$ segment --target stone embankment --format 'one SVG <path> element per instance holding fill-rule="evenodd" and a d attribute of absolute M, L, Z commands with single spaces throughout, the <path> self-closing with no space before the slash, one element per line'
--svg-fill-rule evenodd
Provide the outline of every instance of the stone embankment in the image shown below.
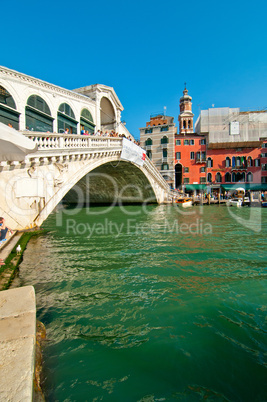
<path fill-rule="evenodd" d="M 36 321 L 36 311 L 35 292 L 32 286 L 23 287 L 6 290 L 10 285 L 14 277 L 19 264 L 22 258 L 22 254 L 31 236 L 36 233 L 16 233 L 0 246 L 0 258 L 5 261 L 5 265 L 0 267 L 0 379 L 0 401 L 44 401 L 40 383 L 40 378 L 42 366 L 42 360 L 41 345 L 45 337 L 45 329 L 42 323 Z M 21 252 L 15 251 L 19 243 L 21 246 Z"/>
<path fill-rule="evenodd" d="M 31 285 L 26 287 L 18 288 L 0 292 L 0 401 L 31 401 L 33 394 L 33 383 L 35 363 L 36 325 L 36 309 L 34 288 Z"/>

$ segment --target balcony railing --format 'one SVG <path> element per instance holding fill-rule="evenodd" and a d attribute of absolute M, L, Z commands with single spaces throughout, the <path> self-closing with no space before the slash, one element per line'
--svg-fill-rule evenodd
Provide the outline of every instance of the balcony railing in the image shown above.
<path fill-rule="evenodd" d="M 207 161 L 206 157 L 197 157 L 196 159 L 196 163 L 206 163 L 206 159 Z"/>
<path fill-rule="evenodd" d="M 236 170 L 242 170 L 246 171 L 247 170 L 247 166 L 241 166 L 243 165 L 237 166 L 237 164 L 234 168 L 232 165 L 231 170 L 231 171 Z"/>

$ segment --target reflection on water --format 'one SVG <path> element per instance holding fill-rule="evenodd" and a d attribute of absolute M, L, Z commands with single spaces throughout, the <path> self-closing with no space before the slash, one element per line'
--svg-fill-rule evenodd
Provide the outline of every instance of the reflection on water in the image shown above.
<path fill-rule="evenodd" d="M 37 296 L 38 318 L 46 324 L 48 339 L 45 352 L 45 376 L 46 398 L 50 401 L 170 401 L 174 400 L 189 401 L 207 400 L 212 401 L 265 401 L 266 355 L 266 281 L 266 211 L 262 211 L 261 232 L 245 229 L 229 214 L 227 208 L 214 206 L 190 209 L 194 213 L 182 214 L 177 209 L 167 206 L 150 206 L 146 213 L 139 207 L 125 207 L 126 215 L 117 207 L 102 215 L 88 215 L 84 209 L 72 217 L 83 234 L 68 229 L 67 217 L 63 217 L 63 226 L 56 226 L 56 214 L 50 217 L 44 226 L 51 231 L 46 235 L 32 240 L 26 249 L 17 284 L 34 284 Z M 245 221 L 250 220 L 250 208 L 234 212 Z M 116 224 L 120 229 L 116 235 Z"/>

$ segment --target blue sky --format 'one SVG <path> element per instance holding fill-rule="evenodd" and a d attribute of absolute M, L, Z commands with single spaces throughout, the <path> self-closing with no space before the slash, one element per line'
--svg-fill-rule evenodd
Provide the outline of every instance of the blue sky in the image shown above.
<path fill-rule="evenodd" d="M 98 83 L 113 86 L 124 108 L 122 115 L 130 132 L 138 139 L 139 128 L 144 126 L 151 114 L 163 111 L 166 105 L 168 115 L 174 116 L 176 124 L 179 111 L 179 100 L 186 82 L 189 93 L 193 99 L 193 111 L 196 119 L 201 109 L 212 107 L 239 107 L 243 110 L 267 109 L 267 26 L 266 22 L 267 8 L 267 0 L 244 1 L 234 0 L 217 1 L 143 0 L 88 1 L 84 0 L 12 1 L 1 1 L 1 20 L 0 65 L 4 66 L 66 88 L 71 89 Z"/>

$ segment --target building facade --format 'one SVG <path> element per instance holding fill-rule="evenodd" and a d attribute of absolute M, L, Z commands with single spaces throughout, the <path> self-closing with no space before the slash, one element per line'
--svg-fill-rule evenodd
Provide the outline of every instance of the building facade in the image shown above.
<path fill-rule="evenodd" d="M 267 184 L 267 111 L 243 112 L 238 108 L 215 108 L 201 111 L 194 129 L 192 107 L 192 99 L 186 87 L 180 100 L 180 112 L 178 117 L 179 127 L 178 133 L 173 121 L 173 117 L 161 115 L 152 116 L 144 128 L 140 129 L 141 146 L 147 151 L 147 155 L 152 160 L 171 187 L 187 191 L 194 191 L 223 192 L 238 183 L 247 189 L 264 189 Z"/>
<path fill-rule="evenodd" d="M 267 140 L 267 114 L 265 111 L 247 112 L 242 112 L 237 108 L 233 109 L 227 108 L 213 108 L 211 109 L 202 111 L 196 123 L 195 129 L 198 134 L 207 135 L 207 151 L 206 176 L 207 184 L 215 189 L 216 187 L 226 189 L 238 183 L 243 185 L 245 189 L 259 188 L 264 189 L 261 184 L 265 183 L 267 174 L 265 173 L 267 153 L 264 152 Z"/>
<path fill-rule="evenodd" d="M 150 115 L 150 121 L 146 123 L 146 127 L 140 128 L 140 146 L 145 149 L 147 155 L 155 165 L 163 177 L 172 189 L 175 183 L 174 156 L 174 142 L 177 129 L 174 122 L 174 118 L 163 114 Z"/>

